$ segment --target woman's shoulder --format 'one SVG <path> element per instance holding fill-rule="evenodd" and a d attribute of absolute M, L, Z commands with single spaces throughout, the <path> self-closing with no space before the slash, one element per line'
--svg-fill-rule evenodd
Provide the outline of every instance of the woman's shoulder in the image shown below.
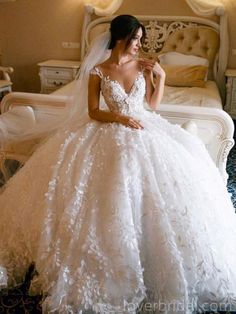
<path fill-rule="evenodd" d="M 109 68 L 109 62 L 108 64 L 105 60 L 105 62 L 95 65 L 90 72 L 90 74 L 94 74 L 99 76 L 101 79 L 104 75 L 103 74 L 106 69 Z"/>
<path fill-rule="evenodd" d="M 103 76 L 103 74 L 101 69 L 99 65 L 94 66 L 90 71 L 91 76 L 92 75 L 96 75 L 100 77 L 101 79 Z"/>
<path fill-rule="evenodd" d="M 142 67 L 140 63 L 140 59 L 139 58 L 135 58 L 133 59 L 128 62 L 127 63 L 128 67 L 131 71 L 133 70 L 137 71 L 141 71 L 142 69 Z"/>
<path fill-rule="evenodd" d="M 98 75 L 101 78 L 106 77 L 106 76 L 111 74 L 115 71 L 112 65 L 109 61 L 105 61 L 105 62 L 95 65 L 91 71 L 90 70 L 90 74 Z M 131 72 L 137 70 L 135 71 L 142 71 L 142 67 L 138 59 L 134 59 L 127 62 L 127 63 L 128 68 L 125 69 L 127 69 Z"/>

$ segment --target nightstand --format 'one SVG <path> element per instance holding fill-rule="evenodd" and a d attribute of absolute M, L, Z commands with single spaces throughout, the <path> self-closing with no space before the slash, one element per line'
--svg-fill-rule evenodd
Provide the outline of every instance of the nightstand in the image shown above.
<path fill-rule="evenodd" d="M 48 94 L 56 90 L 74 80 L 79 69 L 81 62 L 79 61 L 57 60 L 48 60 L 37 64 L 40 68 L 39 74 L 41 83 L 41 91 L 39 92 L 43 93 Z"/>
<path fill-rule="evenodd" d="M 227 79 L 226 90 L 226 104 L 224 110 L 228 112 L 233 119 L 236 119 L 236 69 L 227 69 L 225 73 L 226 79 Z"/>

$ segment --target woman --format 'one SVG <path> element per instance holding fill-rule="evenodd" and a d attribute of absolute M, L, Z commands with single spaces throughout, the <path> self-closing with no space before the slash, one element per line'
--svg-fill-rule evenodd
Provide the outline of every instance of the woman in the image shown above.
<path fill-rule="evenodd" d="M 8 183 L 0 199 L 1 216 L 0 227 L 0 285 L 5 286 L 21 282 L 30 263 L 34 261 L 38 274 L 31 283 L 31 292 L 43 292 L 45 296 L 43 307 L 43 312 L 74 313 L 89 311 L 103 313 L 132 313 L 139 311 L 170 313 L 193 313 L 196 309 L 211 310 L 217 302 L 221 310 L 236 309 L 236 222 L 233 207 L 218 171 L 200 140 L 189 134 L 178 126 L 170 124 L 155 113 L 145 111 L 143 104 L 147 102 L 154 111 L 158 107 L 163 93 L 165 74 L 159 65 L 151 61 L 137 58 L 145 29 L 134 16 L 122 15 L 111 21 L 110 35 L 104 34 L 96 41 L 84 62 L 79 79 L 78 104 L 86 102 L 87 87 L 82 88 L 89 77 L 88 90 L 88 112 L 91 119 L 77 118 L 83 111 L 81 105 L 69 121 L 38 149 L 27 163 Z M 106 55 L 108 44 L 111 51 L 110 55 Z M 106 104 L 99 104 L 103 95 Z M 151 83 L 155 75 L 155 84 Z M 105 58 L 104 62 L 96 63 Z"/>

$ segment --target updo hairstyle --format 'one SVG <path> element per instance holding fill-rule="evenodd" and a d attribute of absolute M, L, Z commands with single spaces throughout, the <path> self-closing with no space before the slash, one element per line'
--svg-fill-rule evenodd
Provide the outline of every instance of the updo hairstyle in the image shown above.
<path fill-rule="evenodd" d="M 126 47 L 127 48 L 131 42 L 132 39 L 134 39 L 137 32 L 139 28 L 141 28 L 143 33 L 142 34 L 141 42 L 143 43 L 143 41 L 145 37 L 145 27 L 140 23 L 136 17 L 129 15 L 120 15 L 116 17 L 111 21 L 110 29 L 111 35 L 111 40 L 108 49 L 112 49 L 115 47 L 117 40 L 123 39 L 127 39 L 125 48 Z"/>

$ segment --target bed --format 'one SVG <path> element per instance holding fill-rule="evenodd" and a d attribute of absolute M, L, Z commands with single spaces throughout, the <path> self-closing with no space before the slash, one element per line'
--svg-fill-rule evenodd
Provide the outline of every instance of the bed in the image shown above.
<path fill-rule="evenodd" d="M 196 56 L 208 60 L 207 72 L 204 78 L 204 87 L 194 86 L 166 86 L 164 96 L 161 104 L 156 112 L 172 123 L 179 124 L 202 139 L 221 174 L 225 182 L 227 181 L 226 164 L 228 154 L 234 143 L 233 137 L 234 127 L 232 119 L 223 109 L 222 97 L 224 97 L 224 87 L 222 73 L 218 73 L 219 65 L 226 56 L 221 54 L 221 46 L 225 44 L 221 32 L 220 23 L 203 18 L 192 16 L 152 16 L 136 16 L 145 26 L 147 32 L 142 53 L 145 57 L 156 58 L 159 62 L 163 55 L 173 52 L 188 56 Z M 33 109 L 36 124 L 42 112 L 47 111 L 49 118 L 59 115 L 63 115 L 69 105 L 69 97 L 76 82 L 73 81 L 50 95 L 41 95 L 21 93 L 12 93 L 4 97 L 2 104 L 2 113 L 8 113 L 17 106 L 24 107 L 27 105 L 28 110 Z M 102 32 L 108 29 L 109 22 L 114 17 L 99 17 L 95 16 L 93 8 L 88 4 L 85 8 L 85 15 L 81 40 L 81 57 L 84 57 L 92 39 Z M 11 145 L 10 149 L 2 148 L 0 166 L 4 172 L 4 161 L 7 157 L 14 158 L 14 147 Z M 27 149 L 21 155 L 22 159 L 21 162 L 24 162 L 34 149 Z M 222 63 L 226 63 L 224 59 Z"/>

